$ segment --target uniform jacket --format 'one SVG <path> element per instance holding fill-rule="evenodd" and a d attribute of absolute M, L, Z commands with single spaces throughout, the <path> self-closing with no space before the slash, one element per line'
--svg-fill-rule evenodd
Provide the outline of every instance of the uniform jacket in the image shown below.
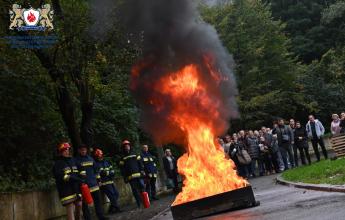
<path fill-rule="evenodd" d="M 76 158 L 76 160 L 79 172 L 81 177 L 85 179 L 85 181 L 89 187 L 91 192 L 93 192 L 99 190 L 99 188 L 97 180 L 98 179 L 100 178 L 99 171 L 96 164 L 94 159 L 90 156 L 89 155 L 83 156 L 78 155 Z"/>
<path fill-rule="evenodd" d="M 95 160 L 98 171 L 99 169 L 100 179 L 100 185 L 101 187 L 107 185 L 112 184 L 114 183 L 113 178 L 114 180 L 115 173 L 112 165 L 109 161 L 102 159 L 104 160 L 97 160 L 97 159 Z"/>
<path fill-rule="evenodd" d="M 63 157 L 61 156 L 57 158 L 53 167 L 53 173 L 55 180 L 58 192 L 62 205 L 66 205 L 80 198 L 80 186 L 81 180 L 79 177 L 79 172 L 77 168 L 77 165 L 74 158 L 70 157 Z"/>
<path fill-rule="evenodd" d="M 141 156 L 134 153 L 130 151 L 131 152 L 125 152 L 120 160 L 119 165 L 121 173 L 124 178 L 125 182 L 127 182 L 133 179 L 140 178 L 144 177 L 143 176 L 142 174 L 144 170 L 144 168 L 141 160 Z"/>
<path fill-rule="evenodd" d="M 147 176 L 151 178 L 156 178 L 157 176 L 157 170 L 155 161 L 155 157 L 150 154 L 152 153 L 148 152 L 141 152 L 141 160 L 144 166 L 144 170 Z"/>

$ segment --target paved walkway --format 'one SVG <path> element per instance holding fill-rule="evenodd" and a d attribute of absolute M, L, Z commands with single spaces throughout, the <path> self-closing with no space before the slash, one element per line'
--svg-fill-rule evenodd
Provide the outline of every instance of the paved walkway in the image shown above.
<path fill-rule="evenodd" d="M 257 207 L 230 212 L 225 213 L 210 217 L 202 218 L 204 220 L 299 220 L 345 220 L 345 211 L 344 207 L 345 201 L 345 193 L 340 193 L 322 192 L 296 188 L 280 185 L 275 183 L 275 179 L 278 175 L 271 175 L 250 180 L 257 200 L 261 202 L 261 205 Z M 160 215 L 154 220 L 172 220 L 170 209 Z"/>

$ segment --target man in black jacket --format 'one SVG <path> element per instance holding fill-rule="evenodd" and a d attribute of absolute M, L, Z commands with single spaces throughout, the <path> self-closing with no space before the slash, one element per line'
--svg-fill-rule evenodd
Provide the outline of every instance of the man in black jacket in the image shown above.
<path fill-rule="evenodd" d="M 285 168 L 285 171 L 289 169 L 288 161 L 287 159 L 289 156 L 289 160 L 292 168 L 296 165 L 294 165 L 294 158 L 291 147 L 294 143 L 294 136 L 292 131 L 290 127 L 289 126 L 284 124 L 284 119 L 279 118 L 281 119 L 278 119 L 278 126 L 274 128 L 272 132 L 273 134 L 277 134 L 278 143 L 279 147 L 281 153 Z"/>
<path fill-rule="evenodd" d="M 99 187 L 98 182 L 100 178 L 99 171 L 95 161 L 88 153 L 88 147 L 85 145 L 81 145 L 78 149 L 78 154 L 75 159 L 77 163 L 78 171 L 79 169 L 79 174 L 87 184 L 90 189 L 90 192 L 92 196 L 94 202 L 94 206 L 98 219 L 103 220 L 107 218 L 104 215 L 104 213 L 102 205 L 101 196 Z M 91 220 L 92 218 L 88 205 L 84 201 L 82 205 L 83 215 L 85 220 Z"/>
<path fill-rule="evenodd" d="M 145 176 L 144 167 L 141 160 L 141 156 L 136 154 L 135 153 L 131 151 L 131 146 L 129 141 L 125 139 L 122 143 L 123 151 L 123 155 L 119 163 L 121 173 L 124 179 L 125 183 L 129 183 L 131 187 L 133 195 L 135 198 L 138 208 L 140 208 L 141 201 L 140 194 L 145 191 L 145 187 L 143 179 Z"/>
<path fill-rule="evenodd" d="M 172 180 L 174 184 L 174 192 L 177 193 L 179 192 L 179 190 L 177 176 L 178 175 L 177 168 L 177 162 L 175 158 L 173 157 L 170 149 L 166 149 L 165 151 L 165 155 L 163 158 L 163 163 L 165 171 L 166 174 L 168 178 Z"/>
<path fill-rule="evenodd" d="M 69 143 L 63 143 L 58 146 L 59 155 L 55 162 L 53 169 L 53 174 L 55 179 L 58 192 L 62 205 L 66 207 L 67 213 L 67 220 L 73 220 L 76 216 L 78 220 L 81 214 L 81 210 L 82 204 L 81 198 L 80 185 L 83 182 L 79 176 L 79 172 L 75 160 L 70 153 L 70 147 Z M 73 212 L 75 208 L 75 213 Z"/>
<path fill-rule="evenodd" d="M 305 155 L 307 159 L 310 166 L 311 162 L 311 161 L 309 153 L 308 136 L 307 132 L 305 128 L 301 126 L 301 124 L 298 120 L 296 123 L 296 127 L 294 132 L 295 144 L 295 145 L 298 149 L 299 150 L 302 163 L 304 165 L 306 164 L 305 157 Z"/>

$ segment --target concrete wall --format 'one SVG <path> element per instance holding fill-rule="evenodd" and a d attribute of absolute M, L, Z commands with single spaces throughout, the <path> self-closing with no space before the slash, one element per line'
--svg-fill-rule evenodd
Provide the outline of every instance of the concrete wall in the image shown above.
<path fill-rule="evenodd" d="M 65 208 L 61 205 L 56 189 L 53 189 L 49 191 L 17 192 L 18 193 L 0 193 L 0 220 L 34 220 L 57 219 L 64 219 L 65 212 Z M 119 203 L 122 206 L 124 206 L 135 202 L 129 184 L 125 184 L 122 178 L 115 178 L 115 184 L 120 194 Z M 165 183 L 159 177 L 157 183 L 160 191 L 165 187 L 159 187 Z"/>

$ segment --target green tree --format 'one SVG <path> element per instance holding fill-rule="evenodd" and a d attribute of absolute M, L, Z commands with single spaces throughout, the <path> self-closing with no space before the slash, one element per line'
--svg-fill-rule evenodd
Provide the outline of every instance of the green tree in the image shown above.
<path fill-rule="evenodd" d="M 271 4 L 272 13 L 275 19 L 280 20 L 286 23 L 286 27 L 284 30 L 291 39 L 292 42 L 291 47 L 292 52 L 302 61 L 305 63 L 310 63 L 316 59 L 321 59 L 322 55 L 329 49 L 332 42 L 329 35 L 329 30 L 321 24 L 322 11 L 329 5 L 335 2 L 335 0 L 315 0 L 317 1 L 305 0 L 294 1 L 288 0 L 266 0 Z"/>
<path fill-rule="evenodd" d="M 236 63 L 235 76 L 236 74 L 239 90 L 238 102 L 241 115 L 241 120 L 240 127 L 245 128 L 253 128 L 264 124 L 271 125 L 273 119 L 277 117 L 291 117 L 309 107 L 304 101 L 295 85 L 296 74 L 300 71 L 300 67 L 292 57 L 288 50 L 289 42 L 288 38 L 283 34 L 284 25 L 279 21 L 273 20 L 269 7 L 258 0 L 239 0 L 226 5 L 211 7 L 203 7 L 203 15 L 204 19 L 215 26 L 226 48 L 233 54 Z"/>

